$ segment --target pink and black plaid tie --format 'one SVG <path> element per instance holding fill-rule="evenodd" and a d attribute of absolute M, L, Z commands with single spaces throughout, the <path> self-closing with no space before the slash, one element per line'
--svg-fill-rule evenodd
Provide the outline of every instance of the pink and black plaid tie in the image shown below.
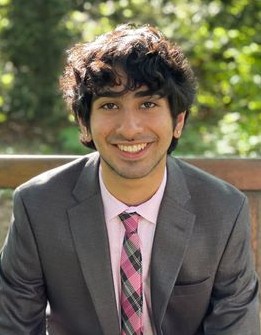
<path fill-rule="evenodd" d="M 137 213 L 127 213 L 125 212 L 119 215 L 119 216 L 124 225 L 126 230 L 124 238 L 121 260 L 121 267 L 120 271 L 121 275 L 121 335 L 143 335 L 142 310 L 143 297 L 142 294 L 142 261 L 139 236 L 137 232 L 139 216 Z"/>

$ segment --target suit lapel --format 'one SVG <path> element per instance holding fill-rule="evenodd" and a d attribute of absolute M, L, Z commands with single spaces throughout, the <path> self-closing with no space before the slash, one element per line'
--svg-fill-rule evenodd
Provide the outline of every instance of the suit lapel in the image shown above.
<path fill-rule="evenodd" d="M 119 327 L 116 303 L 111 267 L 110 253 L 106 227 L 103 211 L 103 207 L 98 182 L 98 155 L 94 155 L 87 163 L 81 174 L 73 193 L 79 203 L 75 207 L 71 208 L 68 212 L 72 234 L 75 246 L 84 277 L 89 291 L 91 295 L 104 335 L 119 334 Z"/>
<path fill-rule="evenodd" d="M 195 215 L 185 208 L 185 204 L 188 204 L 190 197 L 189 191 L 188 191 L 183 173 L 177 163 L 171 159 L 168 159 L 168 179 L 158 218 L 153 246 L 151 264 L 151 288 L 153 316 L 155 324 L 157 330 L 157 334 L 161 334 L 161 325 L 167 306 L 168 302 L 179 272 L 192 231 L 195 218 Z"/>

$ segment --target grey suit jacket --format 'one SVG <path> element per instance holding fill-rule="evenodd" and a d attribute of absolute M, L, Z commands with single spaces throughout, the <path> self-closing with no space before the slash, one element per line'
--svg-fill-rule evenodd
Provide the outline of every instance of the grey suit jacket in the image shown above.
<path fill-rule="evenodd" d="M 48 300 L 52 309 L 47 326 L 50 334 L 91 335 L 119 335 L 120 331 L 113 284 L 108 240 L 98 179 L 98 169 L 99 155 L 95 153 L 38 176 L 17 189 L 14 198 L 13 223 L 1 255 L 0 280 L 0 335 L 38 335 L 46 333 L 45 309 Z M 212 335 L 259 335 L 258 304 L 258 285 L 251 258 L 249 217 L 246 197 L 233 187 L 177 159 L 168 158 L 167 167 L 168 179 L 158 218 L 151 260 L 151 289 L 153 318 L 158 335 Z"/>

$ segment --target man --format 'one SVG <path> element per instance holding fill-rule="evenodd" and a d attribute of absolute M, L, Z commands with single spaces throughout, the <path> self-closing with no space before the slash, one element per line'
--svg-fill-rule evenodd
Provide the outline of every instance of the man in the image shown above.
<path fill-rule="evenodd" d="M 178 143 L 195 94 L 195 80 L 188 63 L 179 47 L 170 43 L 157 29 L 147 26 L 121 25 L 113 31 L 101 36 L 91 43 L 77 44 L 68 53 L 68 61 L 60 83 L 63 93 L 80 126 L 82 143 L 98 151 L 39 176 L 16 189 L 14 200 L 13 223 L 1 255 L 0 288 L 0 333 L 5 335 L 42 334 L 46 333 L 45 314 L 47 301 L 50 306 L 48 325 L 50 334 L 91 335 L 143 334 L 172 335 L 259 335 L 258 304 L 258 284 L 251 257 L 249 217 L 246 197 L 233 187 L 169 155 Z"/>

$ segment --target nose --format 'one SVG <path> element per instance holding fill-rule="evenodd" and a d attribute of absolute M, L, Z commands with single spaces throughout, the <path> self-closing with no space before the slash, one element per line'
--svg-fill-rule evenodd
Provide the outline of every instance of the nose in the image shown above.
<path fill-rule="evenodd" d="M 119 125 L 117 129 L 117 134 L 122 136 L 123 137 L 127 140 L 135 140 L 136 136 L 142 133 L 143 131 L 142 121 L 137 112 L 133 111 L 128 108 L 123 111 L 119 120 Z"/>

